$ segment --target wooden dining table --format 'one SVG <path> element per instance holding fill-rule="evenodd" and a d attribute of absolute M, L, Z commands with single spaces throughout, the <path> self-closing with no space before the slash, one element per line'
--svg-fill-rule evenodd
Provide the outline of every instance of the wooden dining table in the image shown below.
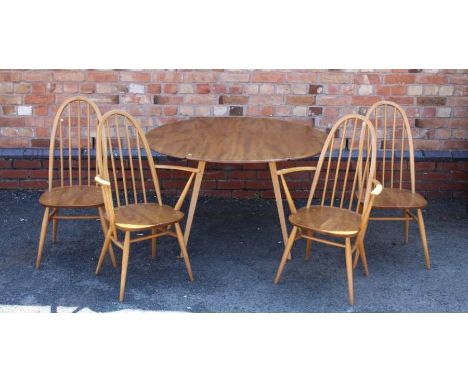
<path fill-rule="evenodd" d="M 277 162 L 307 158 L 317 154 L 321 151 L 326 137 L 325 133 L 312 127 L 296 122 L 267 118 L 239 117 L 201 117 L 167 124 L 153 129 L 146 134 L 150 148 L 159 153 L 172 157 L 198 162 L 198 172 L 195 179 L 184 234 L 184 239 L 187 245 L 189 238 L 195 210 L 204 173 L 206 163 L 228 163 L 232 164 L 259 163 L 268 163 L 271 175 L 272 182 L 284 244 L 286 244 L 288 237 L 281 193 L 277 172 Z"/>

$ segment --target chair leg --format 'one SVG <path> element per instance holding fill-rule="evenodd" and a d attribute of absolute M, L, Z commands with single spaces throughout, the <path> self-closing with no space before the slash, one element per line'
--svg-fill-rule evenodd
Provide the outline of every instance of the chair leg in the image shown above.
<path fill-rule="evenodd" d="M 52 242 L 55 243 L 57 242 L 57 233 L 58 219 L 56 219 L 52 218 Z M 53 215 L 57 215 L 59 214 L 59 210 L 57 207 L 55 214 Z"/>
<path fill-rule="evenodd" d="M 418 223 L 420 234 L 422 244 L 424 251 L 426 268 L 429 269 L 431 268 L 430 261 L 429 251 L 428 248 L 424 222 L 423 217 L 422 210 L 418 208 L 417 212 L 418 216 Z"/>
<path fill-rule="evenodd" d="M 112 231 L 109 227 L 106 234 L 104 243 L 101 252 L 96 269 L 95 274 L 98 275 L 106 256 L 111 240 Z"/>
<path fill-rule="evenodd" d="M 352 256 L 351 243 L 350 238 L 346 238 L 345 245 L 345 254 L 346 268 L 347 274 L 348 288 L 349 300 L 350 306 L 354 304 L 353 282 L 353 277 Z"/>
<path fill-rule="evenodd" d="M 178 241 L 185 264 L 190 281 L 193 281 L 193 276 L 190 262 L 185 243 L 183 234 L 179 223 L 174 224 L 176 232 Z"/>
<path fill-rule="evenodd" d="M 312 240 L 308 239 L 306 239 L 306 249 L 305 258 L 303 259 L 308 260 L 310 259 L 311 250 Z"/>
<path fill-rule="evenodd" d="M 288 260 L 288 256 L 293 246 L 298 228 L 294 226 L 288 239 L 280 264 L 275 277 L 274 283 L 277 284 L 279 281 L 284 267 L 287 260 Z"/>
<path fill-rule="evenodd" d="M 121 303 L 124 299 L 124 295 L 126 282 L 127 271 L 129 258 L 130 246 L 130 233 L 128 230 L 126 233 L 125 231 L 125 236 L 123 249 L 122 266 L 121 276 L 120 293 L 119 300 Z"/>
<path fill-rule="evenodd" d="M 153 259 L 156 258 L 156 238 L 152 238 L 152 257 Z M 155 234 L 156 232 L 156 231 L 154 228 L 152 231 L 152 234 Z"/>
<path fill-rule="evenodd" d="M 359 255 L 361 259 L 363 266 L 364 270 L 364 274 L 367 276 L 369 275 L 368 268 L 368 266 L 363 241 L 359 241 L 357 244 Z M 353 267 L 354 269 L 354 266 Z"/>
<path fill-rule="evenodd" d="M 36 269 L 39 269 L 42 257 L 43 249 L 44 244 L 47 232 L 49 217 L 49 208 L 47 207 L 46 206 L 44 214 L 41 228 L 39 244 L 36 262 L 35 267 L 36 265 Z"/>
<path fill-rule="evenodd" d="M 404 243 L 407 244 L 408 242 L 409 224 L 409 220 L 404 220 Z M 405 209 L 403 212 L 403 216 L 404 218 L 408 218 L 410 217 L 409 213 L 409 209 Z"/>
<path fill-rule="evenodd" d="M 105 215 L 103 210 L 102 207 L 99 207 L 98 210 L 100 218 L 100 221 L 104 236 L 108 231 L 108 227 L 107 223 L 105 219 Z M 117 268 L 117 263 L 115 255 L 113 249 L 111 240 L 108 248 L 110 255 L 111 261 L 114 268 Z"/>

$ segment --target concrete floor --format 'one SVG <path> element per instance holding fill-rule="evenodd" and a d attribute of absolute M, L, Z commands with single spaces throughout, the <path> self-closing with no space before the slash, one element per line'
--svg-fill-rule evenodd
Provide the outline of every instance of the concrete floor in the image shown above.
<path fill-rule="evenodd" d="M 177 259 L 178 247 L 175 239 L 168 237 L 159 240 L 157 259 L 151 259 L 150 242 L 135 244 L 131 252 L 125 301 L 118 303 L 120 272 L 107 261 L 100 276 L 95 276 L 94 272 L 103 238 L 97 221 L 61 221 L 58 231 L 58 243 L 52 245 L 49 230 L 41 270 L 35 270 L 34 264 L 43 209 L 38 203 L 39 192 L 0 192 L 0 203 L 2 224 L 0 262 L 0 312 L 120 312 L 124 311 L 201 312 L 468 312 L 468 215 L 464 201 L 432 201 L 424 212 L 432 263 L 431 271 L 425 270 L 422 249 L 416 224 L 410 223 L 410 243 L 404 246 L 402 222 L 371 222 L 366 239 L 370 276 L 364 277 L 360 265 L 355 272 L 355 306 L 348 305 L 344 257 L 340 249 L 314 243 L 311 261 L 303 261 L 305 244 L 303 240 L 297 243 L 293 251 L 293 260 L 287 263 L 280 284 L 274 285 L 273 280 L 282 252 L 283 246 L 274 202 L 262 200 L 199 199 L 189 246 L 189 252 L 195 279 L 193 283 L 188 282 L 183 262 Z"/>

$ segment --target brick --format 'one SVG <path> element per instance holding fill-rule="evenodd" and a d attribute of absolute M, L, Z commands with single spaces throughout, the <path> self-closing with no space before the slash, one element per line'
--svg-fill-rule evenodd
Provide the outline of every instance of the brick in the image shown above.
<path fill-rule="evenodd" d="M 424 86 L 423 87 L 423 94 L 429 96 L 434 96 L 438 95 L 439 91 L 439 86 L 435 85 L 426 85 Z"/>
<path fill-rule="evenodd" d="M 292 108 L 289 106 L 278 106 L 275 108 L 275 112 L 274 115 L 277 116 L 290 116 L 292 113 Z"/>
<path fill-rule="evenodd" d="M 178 108 L 175 106 L 165 106 L 163 110 L 163 114 L 166 116 L 170 116 L 177 115 Z"/>
<path fill-rule="evenodd" d="M 418 83 L 427 84 L 445 84 L 447 81 L 447 76 L 443 75 L 437 75 L 439 74 L 434 75 L 420 74 L 422 75 L 417 75 L 417 81 Z"/>
<path fill-rule="evenodd" d="M 24 116 L 28 116 L 32 115 L 32 106 L 26 105 L 21 105 L 17 107 L 17 111 L 18 115 Z"/>
<path fill-rule="evenodd" d="M 259 94 L 274 94 L 275 92 L 275 86 L 272 84 L 263 84 L 259 86 Z"/>
<path fill-rule="evenodd" d="M 151 80 L 150 76 L 151 77 L 149 73 L 145 72 L 137 71 L 123 71 L 121 72 L 120 73 L 120 80 L 126 82 L 141 82 L 146 83 L 150 81 Z"/>
<path fill-rule="evenodd" d="M 134 93 L 141 94 L 145 93 L 145 89 L 144 85 L 140 84 L 131 83 L 130 85 L 129 83 L 129 93 Z"/>
<path fill-rule="evenodd" d="M 194 89 L 192 84 L 180 84 L 179 83 L 177 92 L 183 94 L 190 94 L 194 93 Z"/>
<path fill-rule="evenodd" d="M 421 73 L 422 71 L 422 69 L 410 69 L 409 68 L 408 73 Z"/>
<path fill-rule="evenodd" d="M 242 94 L 243 92 L 243 87 L 241 86 L 229 86 L 229 87 L 226 92 L 230 94 Z"/>
<path fill-rule="evenodd" d="M 84 81 L 85 77 L 85 75 L 83 71 L 73 70 L 64 70 L 62 71 L 54 71 L 54 78 L 56 81 L 67 82 L 72 82 L 76 81 L 79 82 Z"/>
<path fill-rule="evenodd" d="M 447 105 L 452 106 L 468 106 L 468 97 L 450 97 L 449 96 Z"/>
<path fill-rule="evenodd" d="M 245 182 L 242 180 L 218 180 L 217 183 L 217 188 L 222 190 L 223 189 L 242 189 L 244 186 Z"/>
<path fill-rule="evenodd" d="M 0 105 L 17 105 L 22 104 L 22 97 L 18 95 L 0 95 Z"/>
<path fill-rule="evenodd" d="M 183 74 L 182 72 L 172 71 L 161 71 L 156 73 L 156 78 L 158 82 L 169 83 L 179 82 L 183 82 Z"/>
<path fill-rule="evenodd" d="M 12 116 L 17 115 L 17 106 L 8 105 L 4 105 L 3 107 L 2 105 L 2 112 L 4 116 Z"/>
<path fill-rule="evenodd" d="M 227 115 L 228 111 L 228 108 L 225 106 L 214 106 L 213 111 L 214 116 L 223 116 Z"/>
<path fill-rule="evenodd" d="M 444 97 L 418 97 L 417 100 L 417 104 L 421 106 L 432 105 L 445 105 L 447 101 L 448 100 Z"/>
<path fill-rule="evenodd" d="M 289 83 L 311 83 L 317 81 L 317 73 L 311 72 L 298 72 L 294 71 L 292 72 L 288 72 L 286 77 L 286 81 Z"/>
<path fill-rule="evenodd" d="M 357 105 L 372 105 L 377 102 L 381 100 L 381 97 L 377 96 L 353 96 L 352 99 L 352 104 Z"/>
<path fill-rule="evenodd" d="M 211 113 L 210 112 L 211 109 L 210 106 L 196 106 L 195 109 L 195 115 L 198 116 L 210 116 Z"/>
<path fill-rule="evenodd" d="M 308 95 L 306 96 L 287 96 L 286 103 L 292 105 L 314 105 L 316 100 L 315 96 Z"/>
<path fill-rule="evenodd" d="M 21 72 L 17 72 L 9 70 L 5 71 L 4 70 L 0 70 L 0 82 L 7 82 L 20 81 L 21 79 Z"/>
<path fill-rule="evenodd" d="M 278 105 L 282 104 L 283 100 L 283 97 L 279 95 L 254 95 L 252 96 L 251 97 L 250 104 L 255 105 Z"/>
<path fill-rule="evenodd" d="M 252 75 L 252 82 L 256 82 L 277 83 L 281 83 L 285 81 L 285 74 L 281 72 L 271 71 L 254 71 Z"/>
<path fill-rule="evenodd" d="M 12 93 L 14 88 L 13 83 L 9 82 L 0 82 L 0 93 Z"/>
<path fill-rule="evenodd" d="M 19 189 L 19 181 L 17 180 L 0 180 L 0 189 Z"/>
<path fill-rule="evenodd" d="M 25 119 L 21 117 L 0 117 L 0 127 L 24 127 L 25 125 Z"/>
<path fill-rule="evenodd" d="M 94 83 L 82 83 L 84 84 L 80 84 L 80 92 L 84 94 L 91 94 L 96 92 L 96 84 Z"/>
<path fill-rule="evenodd" d="M 302 84 L 296 84 L 292 85 L 292 93 L 295 94 L 302 95 L 309 94 L 312 85 Z"/>
<path fill-rule="evenodd" d="M 167 105 L 167 104 L 178 105 L 183 104 L 183 97 L 181 96 L 154 96 L 153 98 L 153 102 L 154 104 L 158 104 Z"/>
<path fill-rule="evenodd" d="M 351 98 L 348 96 L 337 96 L 321 95 L 317 97 L 316 104 L 319 105 L 325 105 L 323 106 L 332 105 L 346 105 L 350 104 Z"/>
<path fill-rule="evenodd" d="M 23 72 L 23 73 L 22 77 L 24 81 L 32 82 L 36 81 L 43 82 L 48 82 L 52 81 L 52 74 L 50 71 L 34 70 L 33 71 L 29 71 Z"/>
<path fill-rule="evenodd" d="M 315 85 L 311 84 L 310 86 L 309 84 L 309 94 L 322 94 L 323 92 L 323 86 L 321 85 Z"/>
<path fill-rule="evenodd" d="M 15 84 L 14 85 L 14 93 L 19 94 L 24 94 L 30 92 L 31 88 L 31 84 L 27 83 L 17 83 Z"/>
<path fill-rule="evenodd" d="M 371 85 L 360 85 L 358 88 L 358 95 L 368 95 L 373 94 L 374 90 L 374 87 Z"/>
<path fill-rule="evenodd" d="M 42 104 L 42 105 L 55 103 L 54 102 L 54 96 L 52 95 L 26 95 L 25 98 L 25 103 L 28 104 Z"/>
<path fill-rule="evenodd" d="M 420 111 L 421 117 L 426 118 L 431 118 L 435 117 L 436 113 L 436 108 L 434 107 L 427 107 L 423 108 L 421 112 Z"/>
<path fill-rule="evenodd" d="M 87 72 L 87 80 L 91 82 L 117 82 L 118 80 L 118 73 L 113 71 L 105 71 L 91 70 Z"/>
<path fill-rule="evenodd" d="M 413 75 L 409 75 L 399 74 L 397 75 L 386 75 L 384 81 L 385 84 L 411 84 L 415 82 L 415 76 Z"/>
<path fill-rule="evenodd" d="M 320 73 L 320 82 L 325 83 L 333 83 L 337 84 L 342 83 L 351 83 L 352 81 L 352 74 L 348 73 L 334 72 L 330 72 L 326 73 Z"/>
<path fill-rule="evenodd" d="M 201 94 L 206 94 L 210 93 L 211 89 L 209 84 L 197 84 L 196 87 L 196 93 Z"/>
<path fill-rule="evenodd" d="M 258 198 L 259 194 L 257 191 L 251 190 L 233 190 L 232 193 L 232 197 L 235 199 L 249 199 Z"/>
<path fill-rule="evenodd" d="M 448 85 L 450 86 L 440 86 L 439 91 L 439 95 L 442 96 L 452 96 L 454 93 L 454 86 L 452 85 Z"/>
<path fill-rule="evenodd" d="M 217 97 L 213 95 L 204 95 L 200 94 L 198 95 L 187 95 L 184 102 L 188 104 L 216 104 L 217 102 Z"/>
<path fill-rule="evenodd" d="M 294 116 L 303 117 L 307 116 L 307 107 L 303 106 L 297 106 L 293 108 L 293 114 Z"/>
<path fill-rule="evenodd" d="M 220 81 L 225 82 L 248 82 L 250 78 L 250 73 L 248 72 L 235 72 L 225 71 L 227 72 L 222 72 L 218 74 L 218 77 Z"/>
<path fill-rule="evenodd" d="M 0 169 L 2 169 L 11 168 L 12 166 L 13 161 L 9 159 L 0 159 Z"/>
<path fill-rule="evenodd" d="M 446 125 L 450 128 L 468 128 L 468 120 L 466 119 L 451 119 L 449 120 L 448 121 L 448 125 Z"/>
<path fill-rule="evenodd" d="M 423 89 L 422 85 L 411 85 L 409 86 L 408 87 L 408 95 L 413 96 L 415 96 L 422 95 L 422 91 Z"/>
<path fill-rule="evenodd" d="M 229 115 L 232 116 L 242 116 L 243 114 L 243 107 L 239 106 L 230 106 L 229 111 Z"/>
<path fill-rule="evenodd" d="M 77 83 L 64 83 L 63 86 L 63 91 L 66 93 L 74 93 L 78 92 L 79 84 Z"/>
<path fill-rule="evenodd" d="M 228 96 L 224 95 L 219 97 L 219 104 L 229 104 L 240 105 L 244 105 L 248 103 L 248 97 L 246 96 L 234 96 L 236 95 Z"/>
<path fill-rule="evenodd" d="M 185 75 L 185 81 L 188 82 L 214 82 L 215 80 L 215 73 L 211 71 L 194 71 L 192 72 L 187 72 Z"/>
<path fill-rule="evenodd" d="M 321 107 L 309 107 L 308 112 L 308 116 L 318 116 L 322 115 L 323 111 L 323 108 Z"/>
<path fill-rule="evenodd" d="M 388 97 L 388 100 L 396 103 L 400 105 L 413 105 L 414 103 L 414 98 L 412 97 L 397 97 L 391 96 L 393 97 Z"/>
<path fill-rule="evenodd" d="M 190 106 L 181 106 L 180 105 L 179 110 L 180 115 L 187 116 L 193 116 L 194 114 L 194 107 Z"/>
<path fill-rule="evenodd" d="M 155 94 L 160 94 L 161 92 L 161 84 L 149 84 L 147 89 L 148 93 Z"/>

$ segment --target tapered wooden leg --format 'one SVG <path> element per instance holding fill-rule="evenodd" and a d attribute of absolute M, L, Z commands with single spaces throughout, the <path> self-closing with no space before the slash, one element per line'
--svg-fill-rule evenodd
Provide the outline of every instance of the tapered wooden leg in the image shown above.
<path fill-rule="evenodd" d="M 177 236 L 177 237 L 182 254 L 185 264 L 190 281 L 193 281 L 193 276 L 190 262 L 186 247 L 186 245 L 184 241 L 182 231 L 179 223 L 174 224 Z"/>
<path fill-rule="evenodd" d="M 156 238 L 152 238 L 152 257 L 153 259 L 156 258 Z M 155 234 L 156 232 L 156 231 L 154 228 L 152 231 L 152 234 Z"/>
<path fill-rule="evenodd" d="M 312 240 L 308 239 L 306 239 L 306 251 L 305 255 L 304 260 L 309 260 L 310 258 L 310 251 L 312 247 Z"/>
<path fill-rule="evenodd" d="M 51 210 L 47 207 L 46 206 L 44 214 L 41 228 L 39 244 L 36 262 L 36 268 L 37 270 L 40 266 L 41 260 L 42 258 L 43 248 L 47 232 L 48 223 L 49 215 L 49 210 Z"/>
<path fill-rule="evenodd" d="M 348 286 L 349 302 L 352 306 L 354 303 L 353 282 L 353 271 L 352 262 L 351 243 L 350 238 L 346 238 L 345 245 L 345 257 L 347 276 Z"/>
<path fill-rule="evenodd" d="M 99 206 L 98 210 L 100 217 L 100 221 L 104 236 L 105 235 L 107 234 L 108 228 L 107 222 L 105 218 L 104 210 L 100 207 Z M 113 267 L 115 268 L 117 267 L 117 263 L 115 255 L 113 249 L 111 240 L 109 243 L 108 249 Z"/>
<path fill-rule="evenodd" d="M 288 239 L 287 242 L 280 264 L 275 277 L 274 283 L 276 284 L 279 282 L 283 269 L 288 258 L 288 254 L 289 254 L 294 244 L 297 230 L 297 226 L 294 226 Z"/>
<path fill-rule="evenodd" d="M 277 167 L 275 162 L 270 162 L 269 165 L 272 182 L 278 213 L 284 245 L 286 245 L 288 239 L 287 230 L 283 205 L 280 186 L 277 173 Z M 288 259 L 290 260 L 292 255 L 288 251 Z"/>
<path fill-rule="evenodd" d="M 369 273 L 368 270 L 368 266 L 363 241 L 358 241 L 357 246 L 362 263 L 363 264 L 364 272 L 364 273 L 367 277 Z M 354 266 L 353 267 L 354 269 Z"/>
<path fill-rule="evenodd" d="M 124 299 L 125 288 L 126 282 L 128 263 L 129 259 L 130 245 L 130 232 L 126 231 L 125 234 L 124 245 L 123 249 L 122 266 L 121 276 L 120 293 L 119 300 L 121 303 Z"/>
<path fill-rule="evenodd" d="M 111 240 L 112 231 L 109 227 L 105 236 L 105 239 L 100 255 L 96 269 L 95 274 L 98 275 L 105 259 Z"/>
<path fill-rule="evenodd" d="M 422 210 L 418 208 L 417 212 L 418 216 L 418 222 L 421 240 L 424 251 L 426 268 L 429 269 L 431 268 L 430 261 L 429 251 L 428 248 L 424 222 L 423 217 Z"/>
<path fill-rule="evenodd" d="M 196 174 L 193 187 L 190 204 L 185 227 L 184 236 L 184 241 L 187 246 L 192 224 L 195 210 L 198 199 L 200 188 L 204 173 L 206 162 L 199 160 L 198 167 L 199 172 Z M 179 256 L 183 257 L 182 251 Z"/>
<path fill-rule="evenodd" d="M 405 244 L 408 243 L 409 224 L 409 220 L 404 220 L 404 242 Z M 410 217 L 408 208 L 403 211 L 403 216 L 404 218 L 408 218 Z"/>
<path fill-rule="evenodd" d="M 52 242 L 55 243 L 56 243 L 57 239 L 56 240 L 57 234 L 58 219 L 56 219 L 52 218 Z M 57 208 L 54 214 L 54 215 L 58 215 L 59 211 Z"/>

